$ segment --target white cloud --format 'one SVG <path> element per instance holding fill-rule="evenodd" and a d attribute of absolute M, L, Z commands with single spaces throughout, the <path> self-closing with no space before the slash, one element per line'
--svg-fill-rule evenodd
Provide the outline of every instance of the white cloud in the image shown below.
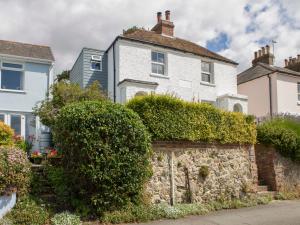
<path fill-rule="evenodd" d="M 156 11 L 171 10 L 171 18 L 175 24 L 175 35 L 204 45 L 210 40 L 216 37 L 222 32 L 226 33 L 231 41 L 228 49 L 220 53 L 240 63 L 239 71 L 250 66 L 253 53 L 260 45 L 259 40 L 268 40 L 275 39 L 279 42 L 276 46 L 277 65 L 282 65 L 282 60 L 290 55 L 294 56 L 300 52 L 300 31 L 297 25 L 300 21 L 300 15 L 297 11 L 300 6 L 300 1 L 290 0 L 228 0 L 224 1 L 216 0 L 167 0 L 83 0 L 62 0 L 58 1 L 44 0 L 0 0 L 0 39 L 5 39 L 40 44 L 51 45 L 56 58 L 57 72 L 71 67 L 82 47 L 86 46 L 101 49 L 105 49 L 122 30 L 135 25 L 146 28 L 150 28 L 156 23 Z M 253 32 L 245 32 L 251 24 Z M 244 10 L 245 6 L 249 7 L 248 12 Z"/>

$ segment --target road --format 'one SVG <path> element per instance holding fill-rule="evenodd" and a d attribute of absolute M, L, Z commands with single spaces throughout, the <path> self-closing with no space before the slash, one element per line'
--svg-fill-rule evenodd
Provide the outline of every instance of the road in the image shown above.
<path fill-rule="evenodd" d="M 203 216 L 192 216 L 181 219 L 173 220 L 164 220 L 151 222 L 147 223 L 142 223 L 138 225 L 300 225 L 300 201 L 275 201 L 268 205 L 264 205 L 255 207 L 238 209 L 230 210 L 224 210 L 207 215 Z"/>

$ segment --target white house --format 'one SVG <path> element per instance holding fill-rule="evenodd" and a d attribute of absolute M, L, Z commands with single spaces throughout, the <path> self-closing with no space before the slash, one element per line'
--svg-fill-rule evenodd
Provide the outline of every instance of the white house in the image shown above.
<path fill-rule="evenodd" d="M 36 117 L 32 114 L 34 106 L 40 101 L 44 99 L 49 88 L 53 80 L 53 70 L 54 58 L 52 53 L 50 47 L 0 40 L 0 120 L 3 121 L 13 129 L 16 135 L 20 135 L 27 140 L 29 137 L 33 136 L 37 139 L 34 143 L 34 148 L 42 149 L 49 144 L 49 133 L 46 127 L 43 126 Z"/>
<path fill-rule="evenodd" d="M 237 95 L 237 63 L 196 44 L 191 42 L 174 36 L 174 24 L 170 20 L 170 11 L 165 11 L 165 19 L 162 19 L 162 15 L 159 11 L 157 14 L 157 24 L 153 27 L 151 31 L 133 28 L 116 37 L 115 39 L 105 52 L 105 61 L 107 64 L 107 84 L 102 84 L 107 90 L 109 97 L 116 102 L 124 103 L 137 94 L 150 93 L 166 93 L 173 94 L 185 100 L 207 102 L 214 104 L 219 107 L 232 111 L 241 111 L 247 113 L 247 97 L 242 95 Z M 93 61 L 91 56 L 89 60 L 91 71 Z M 81 77 L 86 77 L 86 74 L 81 74 Z"/>

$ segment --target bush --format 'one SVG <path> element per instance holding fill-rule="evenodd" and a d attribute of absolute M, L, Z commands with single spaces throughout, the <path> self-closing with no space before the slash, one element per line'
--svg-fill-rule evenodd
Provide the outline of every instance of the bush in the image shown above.
<path fill-rule="evenodd" d="M 30 182 L 30 176 L 31 166 L 26 156 L 26 153 L 23 151 L 14 147 L 0 147 L 0 195 L 4 193 L 9 192 L 16 188 L 19 195 L 23 195 L 27 193 Z"/>
<path fill-rule="evenodd" d="M 137 114 L 121 105 L 108 102 L 92 102 L 73 103 L 65 107 L 60 112 L 53 130 L 56 143 L 63 152 L 62 165 L 70 187 L 73 198 L 73 203 L 86 211 L 85 206 L 90 206 L 90 209 L 95 209 L 100 213 L 104 211 L 117 209 L 131 202 L 137 203 L 140 199 L 144 183 L 150 175 L 150 137 Z"/>
<path fill-rule="evenodd" d="M 8 146 L 13 144 L 13 137 L 14 133 L 12 129 L 7 125 L 5 124 L 1 121 L 0 122 L 0 146 Z"/>
<path fill-rule="evenodd" d="M 62 212 L 64 213 L 56 214 L 51 220 L 51 224 L 54 225 L 79 225 L 81 224 L 80 217 L 76 215 L 71 214 L 67 212 Z"/>
<path fill-rule="evenodd" d="M 48 98 L 36 106 L 34 110 L 35 114 L 39 116 L 43 124 L 51 128 L 55 123 L 56 118 L 61 108 L 62 108 L 68 104 L 76 102 L 80 102 L 90 100 L 105 100 L 106 98 L 105 94 L 101 90 L 100 83 L 96 82 L 82 90 L 78 84 L 70 83 L 66 81 L 60 81 L 60 82 L 53 84 L 50 90 L 50 94 L 48 94 Z"/>
<path fill-rule="evenodd" d="M 256 139 L 256 131 L 254 122 L 252 117 L 238 113 L 226 112 L 216 108 L 214 106 L 204 103 L 187 102 L 168 95 L 149 95 L 142 97 L 137 97 L 128 102 L 127 107 L 138 113 L 144 123 L 151 133 L 154 140 L 183 140 L 198 141 L 228 143 L 238 143 L 242 144 L 255 143 Z"/>
<path fill-rule="evenodd" d="M 277 118 L 268 121 L 263 123 L 257 127 L 257 138 L 259 143 L 267 145 L 272 145 L 282 156 L 287 157 L 295 161 L 300 162 L 300 136 L 298 132 L 300 129 L 300 123 L 289 119 Z"/>
<path fill-rule="evenodd" d="M 10 220 L 16 225 L 30 225 L 44 225 L 47 221 L 49 219 L 49 215 L 46 209 L 40 205 L 37 201 L 29 197 L 25 197 L 18 201 L 16 205 L 11 212 L 7 214 L 6 218 Z"/>

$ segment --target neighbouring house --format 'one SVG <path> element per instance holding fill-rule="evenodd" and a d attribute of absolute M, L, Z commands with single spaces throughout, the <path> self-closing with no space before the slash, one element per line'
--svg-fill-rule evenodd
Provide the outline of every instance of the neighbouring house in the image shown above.
<path fill-rule="evenodd" d="M 237 94 L 237 63 L 229 59 L 224 57 L 194 43 L 174 36 L 174 25 L 170 18 L 170 10 L 165 11 L 165 19 L 162 19 L 162 12 L 157 12 L 157 23 L 150 31 L 143 29 L 133 28 L 126 31 L 121 35 L 117 36 L 106 51 L 92 50 L 94 49 L 83 48 L 70 73 L 70 81 L 79 83 L 82 88 L 88 85 L 91 81 L 98 80 L 107 91 L 109 97 L 115 102 L 124 103 L 136 95 L 142 95 L 148 93 L 166 93 L 173 94 L 185 100 L 205 102 L 211 103 L 221 108 L 232 111 L 239 111 L 247 113 L 247 96 Z"/>
<path fill-rule="evenodd" d="M 0 40 L 0 120 L 3 121 L 13 129 L 16 135 L 20 135 L 25 139 L 35 137 L 34 148 L 41 149 L 49 145 L 50 135 L 47 127 L 43 126 L 37 117 L 33 115 L 33 107 L 39 102 L 44 99 L 49 88 L 53 80 L 53 72 L 54 58 L 50 47 Z"/>
<path fill-rule="evenodd" d="M 300 70 L 300 55 L 298 59 L 294 58 L 290 58 L 290 60 L 285 60 L 285 68 L 274 66 L 274 56 L 270 50 L 269 45 L 263 47 L 257 52 L 254 53 L 254 58 L 252 62 L 252 67 L 238 74 L 238 93 L 244 95 L 248 96 L 248 113 L 260 117 L 276 114 L 284 113 L 299 114 L 300 112 L 300 72 L 296 72 Z"/>

